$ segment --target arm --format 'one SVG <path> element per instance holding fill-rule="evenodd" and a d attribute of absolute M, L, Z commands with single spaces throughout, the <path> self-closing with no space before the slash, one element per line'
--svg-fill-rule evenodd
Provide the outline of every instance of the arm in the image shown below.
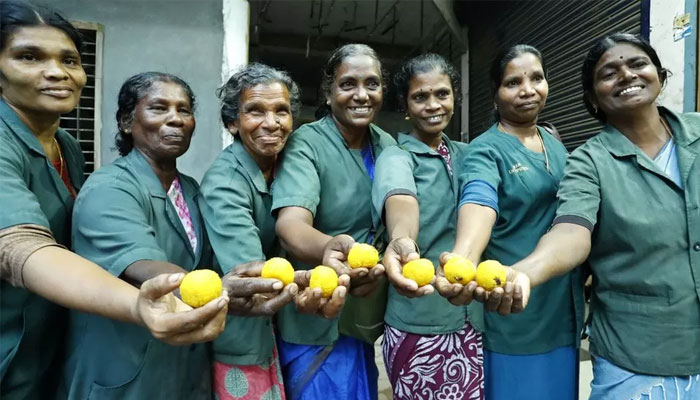
<path fill-rule="evenodd" d="M 457 230 L 454 248 L 451 253 L 443 253 L 440 258 L 440 266 L 437 272 L 436 288 L 440 294 L 448 299 L 452 304 L 457 305 L 469 304 L 472 300 L 475 290 L 479 289 L 475 281 L 470 282 L 464 285 L 458 283 L 452 284 L 444 277 L 443 266 L 454 254 L 462 256 L 470 260 L 476 266 L 479 262 L 484 251 L 490 239 L 493 226 L 496 222 L 497 214 L 493 208 L 479 204 L 467 203 L 459 207 Z"/>
<path fill-rule="evenodd" d="M 176 265 L 168 262 L 149 260 L 139 260 L 128 266 L 122 275 L 123 279 L 137 287 L 140 287 L 143 282 L 161 274 L 166 274 L 187 273 L 187 271 Z"/>
<path fill-rule="evenodd" d="M 140 291 L 127 283 L 111 275 L 103 269 L 75 254 L 57 246 L 50 246 L 39 249 L 27 258 L 22 270 L 23 280 L 27 289 L 53 302 L 69 308 L 123 321 L 145 325 L 157 339 L 176 345 L 209 341 L 215 338 L 224 329 L 227 300 L 226 293 L 200 308 L 193 310 L 169 293 L 178 287 L 183 275 L 162 275 L 144 283 Z"/>

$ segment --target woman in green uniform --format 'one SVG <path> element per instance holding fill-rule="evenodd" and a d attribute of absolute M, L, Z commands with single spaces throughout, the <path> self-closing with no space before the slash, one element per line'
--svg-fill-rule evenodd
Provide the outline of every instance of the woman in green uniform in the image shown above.
<path fill-rule="evenodd" d="M 270 192 L 279 153 L 283 150 L 293 125 L 293 116 L 300 107 L 300 95 L 298 87 L 286 73 L 262 64 L 254 63 L 248 65 L 233 75 L 218 92 L 222 101 L 221 116 L 223 124 L 234 137 L 235 141 L 221 153 L 204 176 L 198 201 L 216 259 L 216 264 L 223 273 L 229 273 L 236 265 L 283 255 L 275 231 L 275 221 L 271 213 L 272 197 Z M 258 317 L 231 316 L 227 318 L 228 329 L 214 342 L 214 392 L 219 400 L 243 399 L 252 400 L 285 398 L 271 318 L 269 315 Z M 290 284 L 275 301 L 282 304 L 292 300 L 297 291 L 296 284 Z"/>
<path fill-rule="evenodd" d="M 592 384 L 591 399 L 669 398 L 687 400 L 700 399 L 700 210 L 700 115 L 696 113 L 679 114 L 657 105 L 656 101 L 667 77 L 656 52 L 644 39 L 630 34 L 616 33 L 597 40 L 584 61 L 582 76 L 585 103 L 589 112 L 606 125 L 601 132 L 570 155 L 558 194 L 559 204 L 551 231 L 540 240 L 532 254 L 513 265 L 509 280 L 515 282 L 522 299 L 515 299 L 513 306 L 517 309 L 527 304 L 530 287 L 543 284 L 554 277 L 566 273 L 587 260 L 593 272 L 592 313 L 590 336 L 594 378 Z M 511 303 L 514 299 L 507 295 L 497 300 Z M 537 301 L 534 289 L 529 302 Z"/>
<path fill-rule="evenodd" d="M 290 136 L 273 188 L 273 211 L 277 213 L 276 230 L 296 269 L 306 269 L 324 263 L 337 268 L 340 273 L 348 273 L 347 267 L 337 261 L 344 259 L 353 242 L 372 242 L 374 233 L 371 215 L 371 183 L 373 178 L 375 158 L 388 146 L 396 144 L 392 137 L 371 123 L 382 105 L 384 87 L 380 62 L 374 50 L 363 44 L 349 44 L 335 50 L 331 55 L 324 70 L 322 89 L 325 99 L 323 110 L 328 114 L 318 121 L 301 126 Z M 286 307 L 278 317 L 280 357 L 288 396 L 294 399 L 319 399 L 330 395 L 339 400 L 377 398 L 377 372 L 372 345 L 338 333 L 338 320 L 329 312 L 322 312 L 328 319 L 302 314 L 293 307 Z M 375 286 L 378 277 L 383 274 L 383 266 L 376 266 L 370 271 L 362 267 L 349 272 L 352 279 L 350 284 L 354 294 L 366 293 Z M 320 297 L 320 290 L 306 290 L 296 304 L 304 310 L 312 310 Z"/>
<path fill-rule="evenodd" d="M 497 122 L 470 144 L 462 161 L 462 181 L 464 185 L 460 201 L 457 236 L 453 253 L 469 258 L 475 265 L 482 259 L 493 259 L 508 265 L 530 253 L 541 236 L 546 233 L 554 217 L 557 190 L 563 173 L 567 153 L 563 145 L 537 124 L 538 115 L 545 105 L 548 93 L 547 71 L 540 52 L 532 46 L 516 45 L 503 52 L 494 62 L 491 73 Z M 484 370 L 486 399 L 510 399 L 515 393 L 525 399 L 573 399 L 577 397 L 579 336 L 582 320 L 582 285 L 579 271 L 573 271 L 537 289 L 539 293 L 525 312 L 507 317 L 492 313 L 485 314 L 484 347 Z M 458 284 L 451 285 L 442 276 L 437 283 L 438 291 L 458 305 L 471 299 L 464 294 L 473 290 L 474 283 L 463 287 Z"/>
<path fill-rule="evenodd" d="M 447 300 L 431 290 L 421 293 L 415 282 L 403 277 L 401 263 L 418 257 L 417 253 L 438 265 L 440 253 L 454 245 L 457 221 L 457 204 L 460 192 L 458 180 L 461 164 L 466 145 L 450 140 L 443 132 L 449 123 L 454 111 L 455 99 L 459 99 L 459 74 L 442 56 L 428 53 L 405 62 L 394 78 L 399 101 L 412 125 L 411 132 L 398 134 L 398 145 L 386 149 L 377 160 L 372 196 L 375 218 L 385 221 L 390 248 L 409 249 L 408 254 L 400 254 L 398 259 L 385 255 L 384 263 L 391 286 L 388 299 L 383 347 L 384 359 L 395 399 L 423 399 L 428 392 L 440 397 L 459 393 L 468 399 L 483 399 L 483 359 L 481 335 L 468 320 L 466 307 L 451 305 Z M 475 303 L 469 319 L 481 319 L 480 306 Z"/>
<path fill-rule="evenodd" d="M 176 159 L 188 150 L 194 127 L 194 97 L 188 85 L 177 77 L 163 73 L 149 72 L 133 76 L 124 83 L 119 94 L 117 148 L 123 157 L 91 175 L 77 198 L 73 215 L 73 245 L 77 253 L 98 264 L 114 275 L 136 285 L 157 274 L 189 271 L 202 266 L 212 266 L 211 252 L 195 199 L 198 187 L 194 179 L 180 173 L 176 167 Z M 68 345 L 69 352 L 62 384 L 69 399 L 82 399 L 92 395 L 99 398 L 207 399 L 211 397 L 210 364 L 207 345 L 171 346 L 154 339 L 142 328 L 90 315 L 73 313 Z"/>
<path fill-rule="evenodd" d="M 82 186 L 83 162 L 78 142 L 58 126 L 60 115 L 74 110 L 86 79 L 80 60 L 80 36 L 75 28 L 57 13 L 33 7 L 24 2 L 2 1 L 0 5 L 0 174 L 0 270 L 2 278 L 0 289 L 0 399 L 29 399 L 50 398 L 56 393 L 58 353 L 64 341 L 66 312 L 54 303 L 130 322 L 145 324 L 158 339 L 175 344 L 211 340 L 223 327 L 226 299 L 221 297 L 201 309 L 175 315 L 173 311 L 191 309 L 167 294 L 179 285 L 182 275 L 161 276 L 144 284 L 141 291 L 110 275 L 96 265 L 66 250 L 70 245 L 70 218 L 74 195 Z"/>

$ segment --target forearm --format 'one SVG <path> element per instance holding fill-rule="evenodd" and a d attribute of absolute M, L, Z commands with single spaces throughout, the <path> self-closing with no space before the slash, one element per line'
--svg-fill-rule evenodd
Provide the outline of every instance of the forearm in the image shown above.
<path fill-rule="evenodd" d="M 321 264 L 323 257 L 325 246 L 332 237 L 319 231 L 309 224 L 304 222 L 289 220 L 278 220 L 276 227 L 278 236 L 281 244 L 286 251 L 294 258 L 312 266 Z"/>
<path fill-rule="evenodd" d="M 417 242 L 419 228 L 420 212 L 418 203 L 415 197 L 404 195 L 395 195 L 386 199 L 384 208 L 386 227 L 391 241 L 398 238 L 407 237 Z"/>
<path fill-rule="evenodd" d="M 136 288 L 113 276 L 97 265 L 65 249 L 55 247 L 45 247 L 33 253 L 26 261 L 23 268 L 23 281 L 27 289 L 55 303 L 68 308 L 100 315 L 109 318 L 134 323 L 142 323 L 136 309 L 137 300 L 139 292 Z"/>
<path fill-rule="evenodd" d="M 172 263 L 162 261 L 146 260 L 142 260 L 131 263 L 123 273 L 122 276 L 127 282 L 139 287 L 147 280 L 162 274 L 187 273 L 188 271 Z"/>
<path fill-rule="evenodd" d="M 490 239 L 492 228 L 496 221 L 497 215 L 494 209 L 476 204 L 466 204 L 459 208 L 458 217 L 457 229 L 454 247 L 452 252 L 467 258 L 475 264 L 479 262 L 484 251 Z"/>
<path fill-rule="evenodd" d="M 584 262 L 590 253 L 591 247 L 591 232 L 583 226 L 567 223 L 555 224 L 549 232 L 541 238 L 535 249 L 528 257 L 513 265 L 514 269 L 522 271 L 528 276 L 533 287 L 541 284 L 552 278 L 565 274 Z"/>

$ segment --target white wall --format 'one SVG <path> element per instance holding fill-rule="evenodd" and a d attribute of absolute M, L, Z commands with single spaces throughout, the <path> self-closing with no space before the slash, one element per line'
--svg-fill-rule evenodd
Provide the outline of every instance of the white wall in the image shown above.
<path fill-rule="evenodd" d="M 687 88 L 686 79 L 686 74 L 694 74 L 695 72 L 687 68 L 686 51 L 686 40 L 692 40 L 693 36 L 678 41 L 674 41 L 673 35 L 674 31 L 673 24 L 675 17 L 686 13 L 686 0 L 650 0 L 650 42 L 657 52 L 664 66 L 672 72 L 672 76 L 668 80 L 665 88 L 659 98 L 661 104 L 677 112 L 684 112 L 684 90 L 693 90 L 692 86 Z M 690 19 L 697 18 L 694 14 Z M 694 37 L 698 37 L 696 32 Z"/>

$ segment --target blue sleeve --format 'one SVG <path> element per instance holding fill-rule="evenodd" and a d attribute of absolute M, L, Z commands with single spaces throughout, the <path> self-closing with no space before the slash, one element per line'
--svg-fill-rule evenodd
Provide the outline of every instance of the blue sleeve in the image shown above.
<path fill-rule="evenodd" d="M 499 213 L 498 200 L 498 195 L 496 189 L 489 183 L 483 180 L 478 179 L 471 181 L 463 188 L 459 204 L 459 207 L 467 203 L 480 205 L 490 207 L 498 214 Z"/>

